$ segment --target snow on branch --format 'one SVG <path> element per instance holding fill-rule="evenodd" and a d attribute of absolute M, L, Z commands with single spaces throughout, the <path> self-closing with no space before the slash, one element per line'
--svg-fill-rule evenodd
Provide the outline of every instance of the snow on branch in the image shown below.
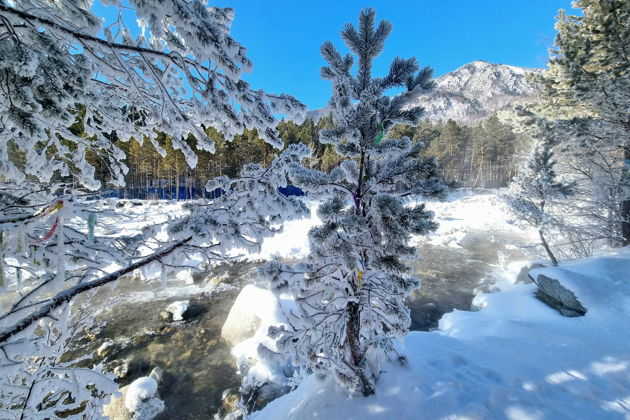
<path fill-rule="evenodd" d="M 133 37 L 124 18 L 103 26 L 103 20 L 92 13 L 88 4 L 52 4 L 42 1 L 17 0 L 10 5 L 0 4 L 0 99 L 0 170 L 8 180 L 23 181 L 28 174 L 46 183 L 56 173 L 62 175 L 75 174 L 86 187 L 96 189 L 101 185 L 94 178 L 94 169 L 86 160 L 86 151 L 96 152 L 109 166 L 114 184 L 122 184 L 127 169 L 121 161 L 125 154 L 116 146 L 115 141 L 156 139 L 160 132 L 172 137 L 174 149 L 182 150 L 190 167 L 196 166 L 196 156 L 185 140 L 192 134 L 199 150 L 214 151 L 214 141 L 207 135 L 206 127 L 215 127 L 229 140 L 246 129 L 257 129 L 262 139 L 278 148 L 283 147 L 276 127 L 278 114 L 299 120 L 304 115 L 305 106 L 289 95 L 274 95 L 252 89 L 239 77 L 253 67 L 243 47 L 228 34 L 233 15 L 232 10 L 209 7 L 195 0 L 170 0 L 166 2 L 132 2 L 124 7 L 126 13 L 132 8 L 142 29 L 141 36 Z M 75 121 L 82 124 L 82 132 L 69 128 Z M 22 154 L 23 164 L 16 158 L 16 153 Z"/>
<path fill-rule="evenodd" d="M 193 239 L 189 237 L 176 242 L 162 250 L 103 277 L 87 282 L 78 284 L 68 289 L 63 290 L 43 303 L 41 307 L 30 314 L 24 317 L 17 323 L 0 331 L 0 346 L 7 342 L 8 340 L 31 326 L 39 320 L 47 316 L 55 309 L 68 302 L 74 297 L 83 292 L 102 286 L 157 260 L 170 254 L 177 249 L 185 245 Z"/>

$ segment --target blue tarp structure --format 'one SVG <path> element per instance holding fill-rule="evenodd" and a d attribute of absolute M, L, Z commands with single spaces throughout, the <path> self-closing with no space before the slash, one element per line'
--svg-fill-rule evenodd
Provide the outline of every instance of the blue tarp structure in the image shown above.
<path fill-rule="evenodd" d="M 282 187 L 278 188 L 278 191 L 282 194 L 286 196 L 305 196 L 305 192 L 301 189 L 298 187 L 291 185 L 287 185 L 287 187 Z"/>
<path fill-rule="evenodd" d="M 127 188 L 116 190 L 112 190 L 104 191 L 99 194 L 100 198 L 142 199 L 162 199 L 173 200 L 177 199 L 182 200 L 190 199 L 191 191 L 193 199 L 202 198 L 206 198 L 213 199 L 221 196 L 226 193 L 223 189 L 219 188 L 207 193 L 204 189 L 191 188 L 191 189 L 181 186 L 177 192 L 172 188 Z M 280 187 L 277 191 L 286 196 L 305 196 L 304 191 L 297 187 L 289 184 L 287 187 Z"/>

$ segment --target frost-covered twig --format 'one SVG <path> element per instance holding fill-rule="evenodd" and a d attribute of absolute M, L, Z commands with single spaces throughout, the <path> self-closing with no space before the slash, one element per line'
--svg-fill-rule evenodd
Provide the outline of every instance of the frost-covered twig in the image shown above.
<path fill-rule="evenodd" d="M 29 315 L 24 317 L 17 323 L 0 331 L 0 346 L 14 336 L 28 328 L 37 321 L 49 315 L 55 309 L 68 302 L 77 295 L 84 292 L 101 286 L 116 280 L 121 277 L 157 260 L 171 253 L 192 240 L 192 237 L 188 237 L 173 244 L 157 253 L 151 255 L 124 268 L 102 277 L 85 283 L 78 284 L 57 294 L 51 298 L 41 307 Z"/>

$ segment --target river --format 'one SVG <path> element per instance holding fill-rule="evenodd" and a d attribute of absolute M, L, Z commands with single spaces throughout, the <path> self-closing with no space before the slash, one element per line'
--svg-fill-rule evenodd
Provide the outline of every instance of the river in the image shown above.
<path fill-rule="evenodd" d="M 209 419 L 220 409 L 222 392 L 228 388 L 237 389 L 240 381 L 229 347 L 221 337 L 221 328 L 240 289 L 255 280 L 258 263 L 241 262 L 226 266 L 220 266 L 194 276 L 194 284 L 173 277 L 169 280 L 167 289 L 160 289 L 156 282 L 133 277 L 120 280 L 118 285 L 101 289 L 92 299 L 93 304 L 100 308 L 93 327 L 87 331 L 75 342 L 70 355 L 100 353 L 93 361 L 104 360 L 107 368 L 111 370 L 126 363 L 127 374 L 118 380 L 122 387 L 138 377 L 148 375 L 155 366 L 164 369 L 164 384 L 160 386 L 161 398 L 165 401 L 166 409 L 158 419 Z M 479 291 L 490 291 L 492 287 L 492 272 L 498 265 L 528 259 L 518 247 L 527 243 L 527 237 L 510 230 L 470 230 L 458 240 L 456 246 L 423 242 L 419 244 L 420 259 L 414 263 L 414 271 L 422 280 L 422 286 L 408 300 L 412 318 L 411 329 L 427 331 L 437 327 L 440 316 L 455 309 L 470 310 L 473 297 Z M 185 299 L 190 301 L 189 314 L 185 322 L 174 322 L 163 319 L 160 314 L 171 302 Z"/>

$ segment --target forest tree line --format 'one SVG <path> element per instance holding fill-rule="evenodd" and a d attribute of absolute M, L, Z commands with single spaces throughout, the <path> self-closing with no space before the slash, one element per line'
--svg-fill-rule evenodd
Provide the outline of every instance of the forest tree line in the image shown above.
<path fill-rule="evenodd" d="M 196 149 L 196 139 L 191 135 L 186 141 L 192 149 L 196 150 L 198 161 L 195 168 L 190 168 L 181 150 L 175 148 L 170 137 L 162 133 L 157 136 L 157 144 L 167 153 L 163 157 L 151 141 L 130 141 L 112 140 L 126 155 L 123 162 L 128 168 L 124 187 L 114 187 L 108 182 L 111 178 L 111 168 L 99 152 L 87 150 L 87 161 L 95 167 L 95 179 L 100 181 L 105 190 L 121 198 L 152 198 L 189 199 L 209 196 L 205 188 L 206 180 L 223 175 L 236 177 L 244 164 L 252 162 L 268 165 L 279 152 L 260 138 L 256 130 L 246 130 L 229 141 L 219 132 L 213 128 L 206 128 L 207 133 L 215 142 L 216 153 Z M 436 157 L 438 164 L 438 170 L 445 183 L 453 187 L 473 187 L 490 188 L 505 187 L 511 182 L 531 143 L 529 135 L 514 132 L 511 126 L 501 121 L 495 114 L 474 126 L 462 125 L 453 120 L 433 122 L 425 118 L 416 128 L 406 125 L 395 126 L 388 135 L 392 138 L 409 137 L 415 143 L 420 142 L 424 144 L 423 157 Z M 319 130 L 333 128 L 332 116 L 328 115 L 315 122 L 309 118 L 300 124 L 290 121 L 281 121 L 277 127 L 286 146 L 301 142 L 313 149 L 313 156 L 306 161 L 310 168 L 328 172 L 343 159 L 337 154 L 333 145 L 320 143 Z M 80 115 L 70 129 L 77 136 L 85 136 Z M 20 167 L 23 163 L 23 153 L 13 150 L 12 161 Z M 66 180 L 56 175 L 57 180 L 72 182 L 72 176 Z"/>
<path fill-rule="evenodd" d="M 197 151 L 198 163 L 192 170 L 187 164 L 183 153 L 176 149 L 168 136 L 162 135 L 158 136 L 158 143 L 167 153 L 163 158 L 150 141 L 115 142 L 126 154 L 125 163 L 130 170 L 125 177 L 126 186 L 115 190 L 120 197 L 139 198 L 186 198 L 208 197 L 205 187 L 207 180 L 220 175 L 237 176 L 244 163 L 253 162 L 268 165 L 279 152 L 260 139 L 256 130 L 247 130 L 229 142 L 215 129 L 209 127 L 207 131 L 216 144 L 216 152 Z M 472 127 L 459 124 L 453 120 L 433 122 L 425 120 L 417 127 L 399 125 L 393 128 L 389 136 L 393 138 L 408 136 L 414 143 L 422 141 L 425 145 L 423 157 L 432 156 L 437 159 L 440 173 L 446 183 L 455 187 L 476 187 L 491 188 L 508 186 L 529 145 L 529 136 L 514 133 L 510 126 L 501 121 L 494 115 Z M 285 144 L 304 143 L 313 149 L 313 157 L 306 163 L 313 169 L 328 171 L 339 164 L 341 157 L 337 154 L 333 145 L 320 143 L 318 136 L 319 130 L 333 127 L 332 116 L 328 115 L 316 122 L 308 118 L 301 124 L 290 121 L 279 122 L 278 129 Z M 94 154 L 89 158 L 96 168 L 96 176 L 105 186 L 109 175 L 107 166 Z M 194 150 L 195 139 L 191 136 L 187 141 Z"/>

